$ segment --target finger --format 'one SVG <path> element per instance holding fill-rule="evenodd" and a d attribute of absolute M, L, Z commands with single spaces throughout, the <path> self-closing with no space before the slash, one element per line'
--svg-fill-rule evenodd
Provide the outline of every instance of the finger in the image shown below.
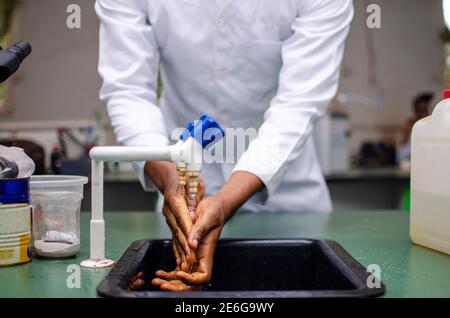
<path fill-rule="evenodd" d="M 175 259 L 176 257 L 177 266 L 181 266 L 183 262 L 188 262 L 191 266 L 195 259 L 195 255 L 190 249 L 186 238 L 178 226 L 175 218 L 172 213 L 166 210 L 166 220 L 173 234 L 173 249 L 177 248 L 177 252 L 174 251 Z"/>
<path fill-rule="evenodd" d="M 179 248 L 178 250 L 182 260 L 181 264 L 182 266 L 184 262 L 188 264 L 187 270 L 185 266 L 183 269 L 189 272 L 189 268 L 195 263 L 196 259 L 195 253 L 190 247 L 188 243 L 187 239 L 182 232 L 178 230 L 176 233 L 176 239 L 178 243 L 177 244 Z"/>
<path fill-rule="evenodd" d="M 167 272 L 162 270 L 158 270 L 155 274 L 157 277 L 158 278 L 162 279 L 167 281 L 176 280 L 178 279 L 176 275 L 177 271 Z"/>
<path fill-rule="evenodd" d="M 144 278 L 144 274 L 143 272 L 139 272 L 133 279 L 133 280 L 129 288 L 131 290 L 137 290 L 141 288 L 145 283 Z M 174 274 L 176 274 L 175 272 Z"/>
<path fill-rule="evenodd" d="M 205 193 L 205 186 L 203 181 L 201 177 L 199 180 L 199 183 L 197 197 L 197 202 L 201 202 L 199 201 L 203 200 Z"/>
<path fill-rule="evenodd" d="M 194 249 L 195 251 L 197 248 L 199 243 L 205 235 L 210 227 L 206 218 L 207 217 L 202 217 L 203 213 L 201 212 L 200 211 L 201 214 L 196 221 L 189 235 L 188 243 L 190 247 Z"/>
<path fill-rule="evenodd" d="M 188 290 L 188 288 L 187 287 L 183 287 L 176 285 L 174 285 L 170 283 L 165 283 L 161 285 L 160 288 L 162 291 L 173 292 L 187 292 Z"/>
<path fill-rule="evenodd" d="M 187 256 L 191 254 L 191 250 L 188 244 L 187 238 L 186 237 L 182 232 L 180 229 L 177 229 L 174 234 L 177 240 L 185 255 Z"/>
<path fill-rule="evenodd" d="M 181 262 L 180 266 L 181 270 L 186 270 L 189 266 L 186 259 L 186 256 L 183 251 L 180 245 L 178 243 L 177 245 L 178 249 L 181 261 Z"/>
<path fill-rule="evenodd" d="M 186 262 L 191 266 L 193 265 L 196 259 L 195 258 L 195 254 L 193 250 L 189 247 L 187 239 L 182 232 L 178 229 L 175 234 L 176 238 L 179 243 L 178 244 L 182 249 L 184 253 L 185 259 L 186 257 Z"/>
<path fill-rule="evenodd" d="M 184 265 L 187 263 L 186 256 L 177 239 L 175 235 L 174 234 L 173 241 L 173 245 L 176 250 L 179 257 L 179 264 L 177 263 L 176 267 L 180 269 L 181 270 L 183 270 L 188 265 Z"/>
<path fill-rule="evenodd" d="M 191 266 L 186 259 L 186 257 L 182 263 L 181 268 L 182 272 L 183 271 L 189 272 L 191 267 Z"/>
<path fill-rule="evenodd" d="M 131 285 L 129 288 L 131 291 L 139 290 L 145 283 L 144 280 L 140 279 L 136 279 Z"/>
<path fill-rule="evenodd" d="M 184 197 L 174 197 L 172 205 L 171 203 L 171 208 L 162 208 L 167 222 L 172 232 L 174 234 L 179 227 L 185 236 L 186 239 L 189 234 L 190 230 L 192 229 L 193 223 L 188 210 Z"/>
<path fill-rule="evenodd" d="M 180 283 L 180 281 L 174 281 L 170 282 L 165 282 L 160 285 L 160 289 L 164 291 L 179 292 L 189 291 L 189 286 L 185 285 L 187 284 Z"/>
<path fill-rule="evenodd" d="M 208 275 L 205 273 L 196 272 L 194 273 L 189 273 L 181 271 L 177 271 L 176 274 L 177 279 L 181 279 L 183 282 L 194 285 L 199 285 L 209 283 L 210 280 Z"/>
<path fill-rule="evenodd" d="M 181 258 L 179 252 L 178 253 L 177 243 L 174 237 L 173 236 L 172 245 L 172 246 L 176 262 L 176 266 L 177 268 L 180 267 L 181 263 Z"/>
<path fill-rule="evenodd" d="M 189 212 L 185 198 L 182 196 L 178 196 L 174 198 L 173 203 L 171 206 L 171 210 L 175 218 L 180 229 L 182 230 L 186 237 L 188 236 L 193 226 L 193 224 L 189 214 Z"/>
<path fill-rule="evenodd" d="M 170 282 L 166 282 L 160 285 L 160 289 L 164 291 L 178 292 L 197 291 L 201 290 L 203 288 L 200 286 L 191 286 L 187 285 L 181 281 L 172 281 Z"/>
<path fill-rule="evenodd" d="M 143 272 L 139 272 L 135 277 L 134 279 L 142 279 L 144 277 L 144 273 Z"/>
<path fill-rule="evenodd" d="M 179 226 L 175 216 L 170 209 L 166 208 L 163 208 L 163 213 L 166 219 L 166 223 L 167 223 L 172 233 L 175 233 Z"/>
<path fill-rule="evenodd" d="M 196 256 L 198 260 L 197 264 L 197 269 L 191 273 L 183 273 L 179 271 L 176 274 L 178 278 L 183 280 L 186 283 L 195 285 L 198 284 L 205 284 L 210 281 L 212 276 L 212 272 L 215 250 L 218 238 L 220 234 L 220 229 L 211 230 L 207 235 L 203 237 L 201 242 L 196 252 Z"/>
<path fill-rule="evenodd" d="M 181 269 L 179 270 L 189 271 L 189 268 L 190 266 L 186 258 L 186 256 L 183 250 L 180 245 L 181 244 L 177 244 L 178 250 L 180 257 L 181 260 L 179 268 Z"/>
<path fill-rule="evenodd" d="M 160 287 L 162 284 L 167 282 L 168 281 L 158 278 L 154 278 L 151 282 L 152 285 L 156 287 Z"/>
<path fill-rule="evenodd" d="M 181 254 L 183 253 L 179 245 L 180 245 L 177 239 L 176 234 L 179 230 L 179 228 L 175 217 L 171 212 L 169 209 L 164 209 L 164 214 L 166 219 L 166 223 L 167 223 L 172 233 L 173 243 L 173 248 L 177 248 L 177 254 L 174 250 L 174 254 L 176 258 L 177 256 L 181 261 Z M 177 261 L 177 265 L 179 265 L 178 263 Z"/>

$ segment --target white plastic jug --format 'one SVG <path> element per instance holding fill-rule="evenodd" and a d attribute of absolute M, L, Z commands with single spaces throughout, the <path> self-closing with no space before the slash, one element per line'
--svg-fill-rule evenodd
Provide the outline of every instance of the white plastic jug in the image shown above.
<path fill-rule="evenodd" d="M 435 108 L 432 115 L 417 122 L 413 127 L 411 145 L 411 211 L 410 234 L 412 242 L 450 255 L 450 90 L 445 92 L 445 98 Z"/>

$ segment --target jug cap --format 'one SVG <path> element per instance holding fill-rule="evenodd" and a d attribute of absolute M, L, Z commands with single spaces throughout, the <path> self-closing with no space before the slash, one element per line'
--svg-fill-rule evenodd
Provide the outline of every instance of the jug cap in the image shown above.
<path fill-rule="evenodd" d="M 448 89 L 444 91 L 444 99 L 450 99 L 450 89 Z"/>

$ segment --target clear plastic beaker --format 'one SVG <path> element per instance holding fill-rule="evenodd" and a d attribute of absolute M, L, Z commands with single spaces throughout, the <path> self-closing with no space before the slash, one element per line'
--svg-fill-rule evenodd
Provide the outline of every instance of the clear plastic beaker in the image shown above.
<path fill-rule="evenodd" d="M 62 258 L 74 256 L 80 251 L 80 212 L 81 202 L 83 198 L 83 187 L 88 181 L 88 177 L 74 176 L 64 176 L 50 175 L 48 176 L 32 176 L 30 182 L 30 190 L 31 202 L 33 209 L 33 249 L 36 255 L 43 257 L 56 258 Z"/>

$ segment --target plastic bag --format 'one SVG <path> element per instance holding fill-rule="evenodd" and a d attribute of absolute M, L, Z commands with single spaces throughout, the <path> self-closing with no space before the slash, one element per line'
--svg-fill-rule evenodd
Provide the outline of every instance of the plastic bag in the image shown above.
<path fill-rule="evenodd" d="M 31 158 L 25 153 L 23 149 L 16 147 L 6 147 L 0 145 L 0 179 L 28 178 L 34 173 L 35 168 L 35 164 Z"/>

